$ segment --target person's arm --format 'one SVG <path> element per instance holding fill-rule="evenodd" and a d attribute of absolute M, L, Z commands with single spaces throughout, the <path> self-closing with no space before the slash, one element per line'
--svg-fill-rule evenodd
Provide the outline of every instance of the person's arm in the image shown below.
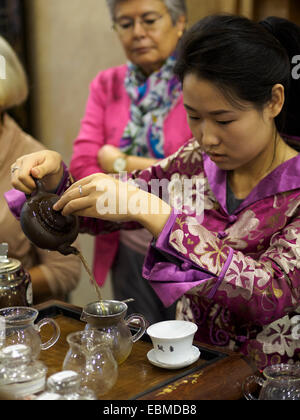
<path fill-rule="evenodd" d="M 73 151 L 70 163 L 70 171 L 75 179 L 81 179 L 95 173 L 102 172 L 97 160 L 97 154 L 99 149 L 106 143 L 105 138 L 104 116 L 105 114 L 105 91 L 102 86 L 102 73 L 100 73 L 90 84 L 89 94 L 86 105 L 84 115 L 81 121 L 80 130 L 73 144 Z"/>
<path fill-rule="evenodd" d="M 37 304 L 44 301 L 49 300 L 47 299 L 53 298 L 52 292 L 50 287 L 46 276 L 42 269 L 38 266 L 34 266 L 28 270 L 29 273 L 31 278 L 33 291 L 33 298 L 34 304 Z"/>
<path fill-rule="evenodd" d="M 70 171 L 75 179 L 79 180 L 95 173 L 105 172 L 98 160 L 98 152 L 104 146 L 110 144 L 118 147 L 120 143 L 120 139 L 128 121 L 130 104 L 129 99 L 124 87 L 124 79 L 126 72 L 126 66 L 120 66 L 101 71 L 90 84 L 89 94 L 86 105 L 84 115 L 81 121 L 79 132 L 74 142 L 72 156 L 70 164 Z"/>
<path fill-rule="evenodd" d="M 291 223 L 273 236 L 268 249 L 257 259 L 251 257 L 238 250 L 233 249 L 226 240 L 219 239 L 217 235 L 186 215 L 173 213 L 170 217 L 154 246 L 146 258 L 143 276 L 150 281 L 160 298 L 168 306 L 185 294 L 191 294 L 214 300 L 226 307 L 246 324 L 266 325 L 286 315 L 288 309 L 296 309 L 299 305 L 297 297 L 300 284 L 300 269 L 296 262 L 298 258 L 298 251 L 297 240 L 300 227 L 300 214 L 295 217 Z"/>
<path fill-rule="evenodd" d="M 144 226 L 155 238 L 159 235 L 170 215 L 171 211 L 170 205 L 159 197 L 151 193 L 146 189 L 150 186 L 144 182 L 145 191 L 137 185 L 131 182 L 123 182 L 118 179 L 105 174 L 95 174 L 74 183 L 61 197 L 55 204 L 53 208 L 56 211 L 61 211 L 64 216 L 72 214 L 78 216 L 85 221 L 84 225 L 89 227 L 89 233 L 97 234 L 105 232 L 105 228 L 111 225 L 117 229 L 132 229 Z"/>
<path fill-rule="evenodd" d="M 159 160 L 152 158 L 148 158 L 133 156 L 128 156 L 127 159 L 127 165 L 126 169 L 128 172 L 132 172 L 136 170 L 143 170 L 148 168 L 156 164 Z"/>
<path fill-rule="evenodd" d="M 122 168 L 122 171 L 126 171 L 130 173 L 137 170 L 143 170 L 148 168 L 156 164 L 159 160 L 152 158 L 148 158 L 130 155 L 124 153 L 116 147 L 111 145 L 105 145 L 99 149 L 98 154 L 98 161 L 101 168 L 107 173 L 117 173 L 115 162 L 120 159 L 124 161 L 124 168 Z"/>

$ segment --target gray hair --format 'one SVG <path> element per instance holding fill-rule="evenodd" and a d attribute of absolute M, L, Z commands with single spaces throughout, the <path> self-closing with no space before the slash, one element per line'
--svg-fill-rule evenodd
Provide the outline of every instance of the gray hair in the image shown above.
<path fill-rule="evenodd" d="M 187 16 L 187 11 L 186 0 L 161 0 L 165 5 L 171 17 L 172 21 L 174 25 L 176 24 L 180 16 L 185 15 L 183 16 Z M 114 20 L 115 15 L 114 14 L 116 5 L 121 2 L 127 0 L 106 0 L 112 20 Z"/>

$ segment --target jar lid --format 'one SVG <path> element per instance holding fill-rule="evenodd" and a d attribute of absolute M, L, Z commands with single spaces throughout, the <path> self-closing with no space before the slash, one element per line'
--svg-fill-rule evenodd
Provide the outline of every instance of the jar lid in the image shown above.
<path fill-rule="evenodd" d="M 66 370 L 54 374 L 48 378 L 47 383 L 48 388 L 52 390 L 54 389 L 56 390 L 60 390 L 60 391 L 79 386 L 81 381 L 80 375 L 76 372 L 71 370 Z"/>
<path fill-rule="evenodd" d="M 35 399 L 38 400 L 62 400 L 65 398 L 59 394 L 52 392 L 48 392 L 46 391 L 44 392 Z"/>
<path fill-rule="evenodd" d="M 0 352 L 0 362 L 2 358 L 3 361 L 21 360 L 25 362 L 31 360 L 31 348 L 28 346 L 21 344 L 17 344 L 9 346 L 3 348 Z"/>
<path fill-rule="evenodd" d="M 13 273 L 17 271 L 21 268 L 21 262 L 18 260 L 12 258 L 8 258 L 8 245 L 7 243 L 3 243 L 1 244 L 0 245 L 0 274 L 7 273 Z"/>
<path fill-rule="evenodd" d="M 39 361 L 31 362 L 31 347 L 21 344 L 17 344 L 6 347 L 0 351 L 0 391 L 12 396 L 14 398 L 22 398 L 43 391 L 45 388 L 47 368 L 43 362 Z"/>

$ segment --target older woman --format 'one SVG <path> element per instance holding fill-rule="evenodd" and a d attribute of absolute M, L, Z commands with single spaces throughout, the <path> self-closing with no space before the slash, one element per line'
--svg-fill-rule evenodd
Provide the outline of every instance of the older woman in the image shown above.
<path fill-rule="evenodd" d="M 173 72 L 176 61 L 176 46 L 186 27 L 186 6 L 184 0 L 107 0 L 114 27 L 128 59 L 127 64 L 100 72 L 91 84 L 89 98 L 79 134 L 74 145 L 74 151 L 70 167 L 73 177 L 80 179 L 100 171 L 110 173 L 122 171 L 132 172 L 137 169 L 145 169 L 160 159 L 172 154 L 191 137 L 183 104 L 181 86 Z M 112 268 L 112 281 L 115 298 L 122 299 L 129 297 L 135 298 L 135 303 L 130 305 L 129 311 L 142 312 L 152 322 L 174 317 L 174 307 L 165 309 L 151 288 L 142 278 L 142 266 L 151 237 L 147 230 L 117 233 L 96 237 L 94 272 L 98 284 L 103 284 L 110 268 Z"/>
<path fill-rule="evenodd" d="M 4 39 L 0 36 L 0 55 L 3 59 L 3 77 L 0 81 L 0 105 L 1 109 L 0 132 L 0 192 L 0 243 L 8 243 L 10 257 L 20 260 L 24 267 L 30 274 L 32 282 L 34 304 L 50 298 L 58 298 L 63 299 L 69 292 L 75 288 L 79 280 L 80 268 L 80 260 L 75 256 L 66 257 L 56 252 L 49 252 L 35 247 L 25 236 L 19 223 L 10 212 L 3 195 L 11 187 L 10 176 L 10 165 L 22 155 L 39 151 L 44 149 L 42 145 L 27 134 L 23 132 L 13 119 L 5 112 L 24 102 L 28 95 L 28 86 L 26 76 L 23 68 L 14 51 Z"/>

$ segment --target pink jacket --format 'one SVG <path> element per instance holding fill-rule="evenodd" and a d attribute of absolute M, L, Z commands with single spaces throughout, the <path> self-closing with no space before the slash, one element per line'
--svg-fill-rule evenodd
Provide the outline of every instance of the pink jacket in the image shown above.
<path fill-rule="evenodd" d="M 74 144 L 73 154 L 70 166 L 70 170 L 74 179 L 80 179 L 102 170 L 99 166 L 97 160 L 97 154 L 102 145 L 109 144 L 119 147 L 121 138 L 130 116 L 130 99 L 125 89 L 124 82 L 127 66 L 123 65 L 100 72 L 92 82 L 90 86 L 90 92 L 84 117 L 82 121 L 79 134 Z M 165 142 L 164 147 L 165 156 L 171 155 L 188 140 L 193 136 L 188 125 L 182 95 L 177 104 L 170 112 L 165 120 L 164 127 Z M 98 284 L 102 285 L 114 260 L 118 248 L 119 232 L 97 237 L 94 254 L 94 274 Z"/>

